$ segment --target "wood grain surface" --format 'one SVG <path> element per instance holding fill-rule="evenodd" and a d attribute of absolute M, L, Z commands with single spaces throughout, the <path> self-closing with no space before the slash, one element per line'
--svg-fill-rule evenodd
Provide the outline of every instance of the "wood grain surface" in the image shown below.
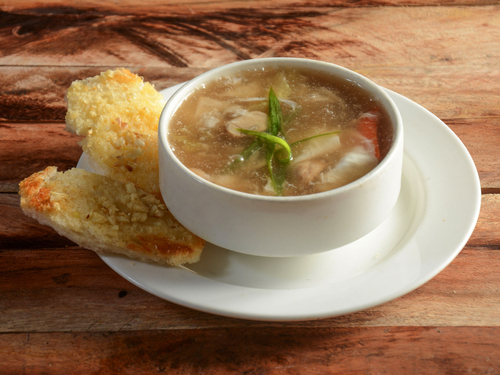
<path fill-rule="evenodd" d="M 303 327 L 293 329 L 280 327 L 269 331 L 258 328 L 239 328 L 172 331 L 148 331 L 104 333 L 10 334 L 0 347 L 8 356 L 3 365 L 6 371 L 18 372 L 18 363 L 23 362 L 23 371 L 30 373 L 45 367 L 49 373 L 63 373 L 70 367 L 73 374 L 152 374 L 158 373 L 205 374 L 327 374 L 331 373 L 348 374 L 375 374 L 380 373 L 409 374 L 413 373 L 442 374 L 486 374 L 497 373 L 496 362 L 499 328 L 438 328 L 432 327 L 392 328 L 327 328 L 318 329 Z M 78 348 L 78 356 L 72 355 L 69 349 Z M 64 357 L 57 352 L 69 352 Z M 245 350 L 239 350 L 243 341 Z M 443 355 L 443 347 L 448 348 Z"/>
<path fill-rule="evenodd" d="M 48 1 L 0 0 L 0 374 L 231 374 L 500 374 L 500 5 L 498 1 L 436 0 L 423 1 L 371 0 L 224 1 L 202 0 Z M 382 305 L 345 316 L 305 322 L 261 322 L 227 318 L 196 311 L 162 300 L 136 287 L 110 269 L 98 256 L 23 215 L 19 207 L 18 182 L 51 164 L 63 171 L 75 166 L 81 154 L 79 138 L 65 131 L 65 93 L 72 81 L 96 75 L 103 70 L 123 66 L 144 77 L 160 90 L 184 82 L 210 69 L 230 62 L 266 56 L 301 57 L 332 62 L 350 68 L 422 105 L 446 123 L 467 147 L 478 169 L 483 194 L 480 217 L 470 240 L 454 261 L 435 278 L 409 294 Z"/>

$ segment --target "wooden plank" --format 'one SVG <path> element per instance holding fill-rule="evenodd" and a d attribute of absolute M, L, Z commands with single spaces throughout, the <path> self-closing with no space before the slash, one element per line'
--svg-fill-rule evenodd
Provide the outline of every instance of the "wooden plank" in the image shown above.
<path fill-rule="evenodd" d="M 462 141 L 470 153 L 478 171 L 482 188 L 489 189 L 491 193 L 499 194 L 500 182 L 500 149 L 498 146 L 500 143 L 500 117 L 493 118 L 473 119 L 444 119 L 445 123 L 449 126 Z M 490 201 L 483 198 L 483 207 L 496 206 L 496 202 L 490 205 Z M 496 221 L 498 216 L 489 215 L 486 219 L 492 223 Z"/>
<path fill-rule="evenodd" d="M 103 11 L 86 12 L 66 6 L 57 11 L 25 13 L 5 12 L 0 27 L 0 65 L 63 66 L 118 66 L 122 65 L 172 67 L 213 67 L 237 60 L 267 56 L 305 57 L 333 62 L 349 67 L 358 66 L 366 67 L 397 66 L 428 68 L 435 65 L 449 67 L 460 66 L 496 68 L 499 56 L 496 42 L 500 37 L 500 25 L 497 21 L 500 10 L 499 6 L 465 7 L 398 7 L 335 8 L 327 7 L 303 8 L 279 6 L 252 9 L 234 8 L 198 12 L 188 7 L 180 7 L 174 11 L 118 15 Z"/>
<path fill-rule="evenodd" d="M 65 124 L 35 124 L 13 123 L 2 123 L 0 127 L 0 180 L 5 190 L 18 192 L 17 185 L 23 179 L 34 173 L 44 169 L 48 166 L 56 166 L 61 170 L 66 170 L 75 166 L 82 153 L 81 147 L 77 143 L 80 138 L 64 130 Z"/>
<path fill-rule="evenodd" d="M 288 327 L 267 329 L 253 328 L 213 329 L 152 332 L 148 331 L 104 333 L 28 334 L 3 334 L 0 338 L 0 350 L 3 354 L 2 371 L 11 374 L 31 374 L 38 373 L 67 374 L 69 370 L 73 374 L 146 374 L 157 373 L 180 374 L 226 374 L 230 373 L 251 374 L 309 374 L 328 373 L 351 374 L 406 374 L 413 373 L 438 374 L 496 374 L 500 372 L 500 327 L 471 328 L 467 327 L 346 328 L 322 328 L 318 329 L 300 328 L 292 325 Z"/>
<path fill-rule="evenodd" d="M 478 222 L 472 235 L 468 242 L 468 246 L 486 247 L 490 249 L 495 249 L 500 250 L 500 195 L 494 194 L 483 194 L 482 197 L 481 211 L 479 217 Z"/>
<path fill-rule="evenodd" d="M 276 19 L 266 16 L 258 27 L 249 19 L 247 12 L 208 13 L 201 15 L 185 10 L 179 14 L 162 16 L 157 14 L 124 16 L 73 14 L 70 7 L 59 13 L 21 15 L 7 13 L 3 15 L 5 22 L 0 25 L 0 80 L 0 119 L 15 121 L 62 121 L 64 117 L 64 93 L 72 80 L 86 78 L 110 67 L 126 66 L 156 83 L 159 89 L 187 80 L 208 69 L 241 59 L 268 56 L 308 57 L 336 63 L 358 71 L 382 85 L 417 101 L 441 118 L 498 117 L 500 105 L 497 93 L 500 89 L 498 63 L 500 56 L 495 41 L 500 39 L 500 26 L 495 20 L 499 18 L 500 7 L 485 7 L 393 8 L 339 9 L 322 8 L 311 12 L 287 11 L 278 7 L 265 13 L 276 14 Z M 390 28 L 385 21 L 387 17 L 391 18 Z M 81 64 L 96 68 L 78 68 Z"/>
<path fill-rule="evenodd" d="M 314 0 L 304 1 L 276 0 L 271 3 L 264 0 L 158 0 L 139 1 L 135 0 L 120 0 L 120 7 L 116 7 L 116 2 L 112 0 L 81 0 L 74 2 L 59 0 L 43 1 L 43 7 L 36 7 L 32 0 L 3 0 L 0 4 L 0 10 L 22 12 L 30 11 L 47 12 L 62 11 L 70 6 L 81 10 L 106 10 L 119 13 L 165 12 L 180 8 L 187 8 L 193 11 L 202 11 L 208 8 L 216 10 L 238 8 L 252 9 L 274 7 L 278 5 L 294 8 L 330 7 L 335 8 L 372 7 L 389 6 L 393 7 L 400 6 L 451 6 L 464 5 L 468 6 L 495 5 L 499 3 L 495 0 L 481 0 L 472 2 L 468 0 L 363 0 L 355 1 L 333 0 Z"/>
<path fill-rule="evenodd" d="M 478 68 L 474 70 L 466 66 L 437 66 L 426 68 L 387 67 L 381 68 L 364 68 L 360 66 L 351 66 L 352 69 L 364 75 L 382 86 L 401 94 L 418 103 L 448 123 L 460 125 L 457 119 L 471 119 L 471 121 L 487 121 L 488 126 L 494 126 L 500 116 L 500 98 L 496 93 L 500 92 L 500 81 L 497 77 L 500 71 L 496 68 Z M 64 122 L 66 107 L 64 96 L 72 81 L 94 76 L 108 69 L 116 68 L 116 66 L 103 66 L 93 68 L 63 67 L 0 67 L 0 83 L 3 89 L 0 93 L 0 121 Z M 190 79 L 208 70 L 203 68 L 183 68 L 135 67 L 131 66 L 131 70 L 153 83 L 159 91 Z M 481 135 L 480 131 L 476 133 L 477 137 Z M 0 127 L 0 132 L 5 131 Z"/>
<path fill-rule="evenodd" d="M 496 67 L 484 67 L 469 65 L 456 64 L 450 66 L 408 67 L 352 67 L 352 69 L 369 78 L 381 86 L 396 92 L 414 101 L 428 110 L 441 119 L 450 126 L 454 125 L 459 126 L 467 125 L 469 121 L 486 121 L 493 126 L 498 126 L 500 114 L 500 103 L 496 103 L 500 89 L 500 70 Z M 471 134 L 478 138 L 482 134 L 476 131 Z"/>
<path fill-rule="evenodd" d="M 0 194 L 0 209 L 2 213 L 0 220 L 0 249 L 16 249 L 58 247 L 62 248 L 74 245 L 72 242 L 57 234 L 52 228 L 40 225 L 38 222 L 24 215 L 19 206 L 19 202 L 20 198 L 18 194 Z M 17 183 L 13 187 L 17 188 Z"/>
<path fill-rule="evenodd" d="M 0 83 L 2 87 L 0 94 L 0 121 L 8 121 L 21 122 L 25 121 L 42 122 L 63 122 L 66 112 L 65 93 L 73 81 L 95 76 L 108 69 L 113 69 L 118 66 L 103 66 L 87 68 L 77 67 L 36 67 L 24 66 L 0 67 Z M 154 83 L 159 90 L 184 82 L 202 73 L 205 69 L 191 68 L 178 69 L 165 67 L 161 68 L 129 67 L 131 71 L 142 76 L 148 81 Z M 0 134 L 9 129 L 0 128 Z"/>
<path fill-rule="evenodd" d="M 91 251 L 70 247 L 63 249 L 25 250 L 0 251 L 0 332 L 93 332 L 143 330 L 159 330 L 218 327 L 288 327 L 291 323 L 273 323 L 246 321 L 221 317 L 188 309 L 163 300 L 137 288 L 112 271 Z M 500 326 L 500 317 L 498 313 L 500 281 L 497 276 L 500 265 L 500 251 L 467 247 L 448 267 L 432 280 L 415 291 L 383 305 L 349 315 L 321 320 L 294 323 L 295 326 L 312 327 L 440 326 Z"/>

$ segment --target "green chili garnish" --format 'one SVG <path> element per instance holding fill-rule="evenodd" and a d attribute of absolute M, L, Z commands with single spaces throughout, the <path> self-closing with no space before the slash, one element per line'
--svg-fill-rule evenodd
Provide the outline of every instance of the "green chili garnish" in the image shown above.
<path fill-rule="evenodd" d="M 269 100 L 268 123 L 268 133 L 275 136 L 280 132 L 282 132 L 282 128 L 283 118 L 281 107 L 278 99 L 274 92 L 273 88 L 271 86 L 269 93 Z"/>
<path fill-rule="evenodd" d="M 273 145 L 280 145 L 287 153 L 287 157 L 278 160 L 284 163 L 289 162 L 292 158 L 291 149 L 287 142 L 283 139 L 277 136 L 275 136 L 265 132 L 261 132 L 244 129 L 236 129 L 245 134 L 254 136 L 261 140 L 270 146 Z M 273 147 L 273 154 L 275 150 L 275 147 Z"/>
<path fill-rule="evenodd" d="M 290 143 L 290 147 L 292 147 L 306 141 L 312 140 L 312 139 L 324 136 L 338 134 L 342 131 L 336 131 L 334 132 L 325 133 L 321 134 L 312 136 L 295 142 L 294 141 L 291 145 Z"/>
<path fill-rule="evenodd" d="M 283 186 L 285 181 L 286 173 L 286 166 L 280 163 L 273 162 L 275 151 L 276 144 L 268 144 L 266 151 L 266 165 L 270 176 L 273 189 L 277 196 L 281 196 L 283 191 Z"/>
<path fill-rule="evenodd" d="M 274 152 L 275 148 L 275 144 L 269 144 L 267 145 L 266 154 L 266 163 L 268 171 L 270 176 L 273 189 L 277 195 L 281 195 L 281 190 L 282 190 L 277 183 L 277 182 L 274 175 L 272 159 L 273 159 Z"/>

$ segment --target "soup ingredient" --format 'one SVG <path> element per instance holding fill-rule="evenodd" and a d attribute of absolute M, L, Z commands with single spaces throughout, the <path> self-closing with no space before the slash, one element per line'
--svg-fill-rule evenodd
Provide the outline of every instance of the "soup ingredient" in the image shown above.
<path fill-rule="evenodd" d="M 304 184 L 309 184 L 313 182 L 318 176 L 328 165 L 324 162 L 316 160 L 307 160 L 296 164 L 295 173 L 299 181 Z"/>
<path fill-rule="evenodd" d="M 369 148 L 373 148 L 374 155 L 378 159 L 380 159 L 380 151 L 377 132 L 377 125 L 379 114 L 377 110 L 374 110 L 369 112 L 362 115 L 359 120 L 358 125 L 358 130 L 362 136 L 366 138 Z"/>
<path fill-rule="evenodd" d="M 270 134 L 275 135 L 279 134 L 283 136 L 283 116 L 281 106 L 279 101 L 272 87 L 269 90 L 269 94 L 268 99 L 269 103 L 268 118 L 268 130 Z"/>
<path fill-rule="evenodd" d="M 130 182 L 157 197 L 161 195 L 159 185 L 157 131 L 158 121 L 165 102 L 162 95 L 156 91 L 151 83 L 146 83 L 138 76 L 125 69 L 117 69 L 104 72 L 97 76 L 73 82 L 65 95 L 68 107 L 66 118 L 66 130 L 85 137 L 80 143 L 84 151 L 91 157 L 93 168 L 122 182 Z"/>
<path fill-rule="evenodd" d="M 335 151 L 341 147 L 339 135 L 340 131 L 317 135 L 307 138 L 303 140 L 298 141 L 292 144 L 292 147 L 294 147 L 294 154 L 293 163 L 298 163 L 307 160 L 313 159 L 322 155 L 330 153 Z M 299 152 L 295 152 L 295 146 L 301 145 L 302 143 L 304 147 Z"/>
<path fill-rule="evenodd" d="M 193 263 L 199 260 L 205 242 L 185 229 L 172 215 L 161 201 L 154 196 L 136 187 L 131 183 L 124 183 L 76 168 L 64 172 L 57 172 L 57 167 L 49 167 L 42 171 L 34 174 L 20 183 L 21 207 L 25 214 L 54 229 L 59 233 L 81 246 L 101 254 L 112 253 L 124 255 L 130 258 L 162 264 L 176 266 L 186 263 Z"/>
<path fill-rule="evenodd" d="M 263 112 L 257 111 L 244 111 L 240 116 L 228 122 L 226 126 L 228 132 L 237 137 L 242 137 L 243 135 L 240 130 L 249 130 L 261 132 L 265 131 L 267 128 L 267 114 Z"/>
<path fill-rule="evenodd" d="M 320 174 L 320 180 L 321 184 L 325 184 L 325 189 L 329 186 L 339 186 L 345 181 L 355 180 L 361 177 L 370 171 L 378 164 L 378 160 L 374 154 L 368 151 L 362 146 L 355 147 L 345 154 L 335 166 L 325 171 Z"/>

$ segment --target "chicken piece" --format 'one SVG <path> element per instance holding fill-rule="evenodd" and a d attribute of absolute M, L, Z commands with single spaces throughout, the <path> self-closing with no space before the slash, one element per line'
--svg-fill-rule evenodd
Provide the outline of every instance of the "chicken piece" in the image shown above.
<path fill-rule="evenodd" d="M 334 167 L 320 175 L 320 182 L 330 184 L 336 186 L 354 181 L 367 173 L 378 164 L 378 159 L 371 153 L 361 146 L 355 147 L 341 158 L 339 162 Z"/>
<path fill-rule="evenodd" d="M 225 109 L 223 113 L 224 115 L 228 115 L 229 117 L 233 118 L 244 115 L 247 111 L 242 106 L 236 105 L 232 105 Z"/>
<path fill-rule="evenodd" d="M 262 132 L 267 130 L 267 116 L 264 112 L 256 111 L 250 111 L 240 116 L 235 118 L 227 123 L 226 126 L 227 131 L 234 136 L 239 137 L 247 136 L 236 129 L 240 129 L 238 128 Z"/>
<path fill-rule="evenodd" d="M 219 112 L 223 110 L 227 105 L 227 101 L 220 101 L 212 98 L 206 97 L 201 97 L 197 102 L 197 104 L 195 112 L 193 117 L 198 118 L 204 114 L 208 112 L 210 112 L 216 110 Z"/>
<path fill-rule="evenodd" d="M 327 164 L 321 161 L 317 160 L 308 160 L 301 162 L 294 167 L 294 171 L 297 178 L 302 184 L 309 184 L 313 182 L 327 166 Z"/>
<path fill-rule="evenodd" d="M 341 145 L 340 140 L 338 134 L 332 134 L 319 137 L 306 141 L 301 151 L 294 155 L 294 157 L 291 164 L 296 164 L 307 160 L 311 160 L 317 158 L 317 157 L 334 151 L 338 149 Z"/>
<path fill-rule="evenodd" d="M 216 109 L 209 111 L 202 114 L 198 123 L 200 126 L 205 128 L 209 130 L 214 129 L 220 122 L 220 112 Z"/>

